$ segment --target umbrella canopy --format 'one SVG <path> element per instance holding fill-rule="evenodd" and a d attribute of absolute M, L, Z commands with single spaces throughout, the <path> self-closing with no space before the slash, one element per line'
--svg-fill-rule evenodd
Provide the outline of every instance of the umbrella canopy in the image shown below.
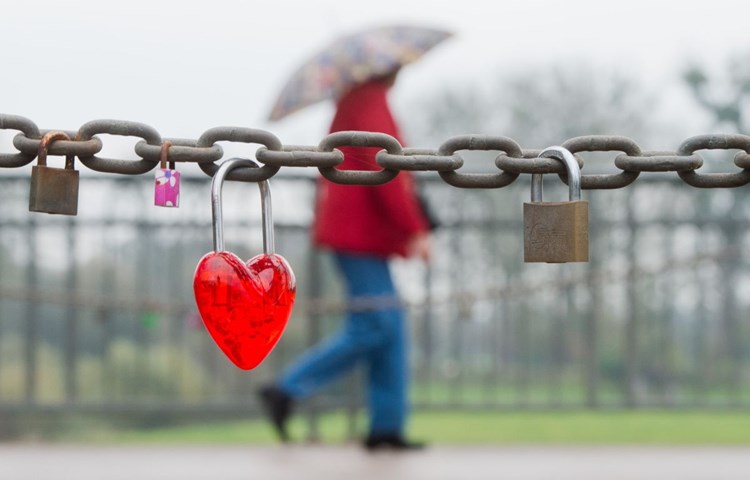
<path fill-rule="evenodd" d="M 269 120 L 278 120 L 291 113 L 318 102 L 329 99 L 337 99 L 354 85 L 375 77 L 381 76 L 416 60 L 433 47 L 450 36 L 449 32 L 430 28 L 407 26 L 388 26 L 368 30 L 345 36 L 340 38 L 304 63 L 292 76 L 283 88 L 269 116 Z"/>

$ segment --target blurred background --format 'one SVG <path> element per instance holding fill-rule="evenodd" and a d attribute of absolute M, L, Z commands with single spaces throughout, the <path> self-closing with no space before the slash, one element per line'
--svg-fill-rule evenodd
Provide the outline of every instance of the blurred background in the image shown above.
<path fill-rule="evenodd" d="M 705 133 L 747 133 L 750 57 L 744 2 L 719 0 L 707 5 L 672 1 L 595 2 L 381 1 L 371 5 L 342 1 L 208 2 L 81 2 L 26 1 L 4 6 L 0 22 L 5 47 L 0 49 L 0 112 L 30 117 L 40 128 L 74 130 L 89 120 L 107 118 L 139 121 L 155 127 L 164 137 L 195 138 L 213 126 L 246 126 L 271 130 L 284 144 L 316 145 L 327 132 L 334 105 L 322 103 L 273 124 L 266 120 L 276 94 L 295 67 L 330 40 L 363 27 L 385 24 L 411 24 L 445 28 L 456 35 L 404 71 L 390 98 L 410 146 L 435 148 L 452 135 L 470 133 L 510 136 L 525 148 L 542 148 L 579 135 L 616 134 L 631 137 L 645 150 L 674 150 L 689 136 Z M 412 397 L 422 433 L 450 441 L 462 438 L 461 421 L 446 433 L 434 426 L 465 413 L 660 411 L 743 412 L 750 406 L 750 335 L 747 324 L 750 284 L 746 253 L 750 220 L 747 189 L 697 190 L 682 183 L 675 174 L 645 174 L 625 190 L 584 192 L 590 203 L 590 263 L 563 265 L 523 264 L 522 203 L 528 199 L 528 177 L 500 190 L 459 190 L 426 173 L 418 181 L 443 226 L 435 233 L 436 255 L 431 265 L 396 261 L 396 277 L 409 305 L 414 379 Z M 191 286 L 194 266 L 211 247 L 210 179 L 194 165 L 180 164 L 183 181 L 180 209 L 153 208 L 153 174 L 130 177 L 98 173 L 82 168 L 78 217 L 51 216 L 27 212 L 30 167 L 0 170 L 0 439 L 98 438 L 100 432 L 136 431 L 240 419 L 263 441 L 272 438 L 260 422 L 255 390 L 293 357 L 339 324 L 343 310 L 341 289 L 326 253 L 310 248 L 308 230 L 312 216 L 315 171 L 284 169 L 272 179 L 277 248 L 292 264 L 298 278 L 298 301 L 286 335 L 262 366 L 248 373 L 237 369 L 215 348 L 196 313 Z M 357 375 L 304 405 L 297 438 L 345 441 L 363 433 Z M 231 183 L 225 187 L 225 232 L 228 248 L 246 259 L 261 251 L 260 202 L 255 186 Z M 103 156 L 127 156 L 137 139 L 103 136 Z M 587 173 L 615 172 L 613 156 L 584 154 Z M 735 171 L 728 153 L 701 152 L 708 161 L 701 171 Z M 492 168 L 492 157 L 466 154 L 466 172 Z M 222 144 L 226 156 L 252 156 L 257 146 Z M 549 180 L 545 199 L 566 196 L 565 185 Z M 11 153 L 14 131 L 0 131 L 0 151 Z M 485 432 L 480 441 L 509 440 L 501 432 Z"/>

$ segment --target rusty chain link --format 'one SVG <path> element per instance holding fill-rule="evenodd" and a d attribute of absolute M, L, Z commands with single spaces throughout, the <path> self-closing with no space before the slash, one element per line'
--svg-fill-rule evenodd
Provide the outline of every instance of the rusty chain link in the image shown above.
<path fill-rule="evenodd" d="M 566 175 L 562 164 L 550 158 L 537 158 L 541 149 L 524 149 L 514 140 L 504 136 L 478 135 L 462 135 L 449 138 L 436 149 L 405 148 L 394 138 L 386 134 L 370 132 L 338 132 L 327 135 L 317 146 L 284 145 L 273 133 L 264 130 L 242 127 L 217 127 L 207 130 L 197 139 L 164 138 L 152 127 L 138 122 L 115 120 L 95 120 L 86 123 L 76 131 L 64 131 L 72 140 L 55 141 L 49 148 L 49 155 L 75 155 L 88 168 L 100 172 L 137 175 L 153 170 L 158 165 L 162 143 L 169 141 L 173 145 L 169 150 L 169 162 L 197 163 L 208 176 L 214 175 L 224 154 L 219 142 L 234 142 L 260 145 L 253 153 L 263 167 L 238 169 L 227 177 L 232 180 L 256 182 L 271 178 L 283 168 L 316 167 L 324 177 L 333 182 L 344 184 L 377 185 L 391 181 L 401 171 L 436 172 L 446 183 L 459 188 L 501 188 L 511 184 L 522 174 L 556 173 L 566 182 Z M 620 189 L 632 183 L 644 172 L 675 172 L 686 184 L 699 188 L 734 188 L 750 184 L 750 136 L 735 134 L 707 134 L 692 137 L 681 143 L 676 151 L 644 151 L 630 138 L 613 135 L 597 135 L 579 136 L 560 143 L 573 153 L 583 170 L 584 164 L 579 152 L 619 152 L 611 162 L 620 172 L 612 174 L 582 174 L 582 189 Z M 27 165 L 36 159 L 40 140 L 49 130 L 40 130 L 33 121 L 18 115 L 0 114 L 0 130 L 18 131 L 12 142 L 16 151 L 0 154 L 0 168 L 15 168 Z M 99 134 L 141 138 L 133 147 L 137 160 L 99 157 L 103 144 Z M 698 150 L 738 150 L 732 160 L 740 170 L 733 173 L 698 173 L 705 161 Z M 366 165 L 360 170 L 336 168 L 345 160 L 341 147 L 370 147 L 380 149 L 375 155 L 376 165 Z M 463 173 L 464 159 L 460 152 L 467 151 L 489 152 L 495 155 L 494 164 L 496 171 L 489 173 Z"/>

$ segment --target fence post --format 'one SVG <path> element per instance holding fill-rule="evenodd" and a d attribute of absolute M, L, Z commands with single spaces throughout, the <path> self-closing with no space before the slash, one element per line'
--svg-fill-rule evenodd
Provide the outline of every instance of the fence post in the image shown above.
<path fill-rule="evenodd" d="M 601 283 L 597 277 L 596 272 L 600 270 L 602 265 L 600 249 L 593 248 L 589 264 L 589 282 L 588 286 L 591 300 L 590 313 L 586 315 L 585 332 L 585 351 L 584 368 L 586 400 L 586 407 L 594 409 L 598 407 L 598 340 L 597 329 L 598 321 L 603 311 L 603 295 Z M 590 213 L 592 217 L 589 234 L 591 245 L 597 246 L 597 236 L 598 230 L 597 226 L 602 217 L 599 213 L 598 202 L 593 200 L 597 195 L 591 192 Z"/>
<path fill-rule="evenodd" d="M 38 328 L 38 313 L 37 302 L 32 299 L 27 299 L 24 315 L 25 331 L 24 364 L 25 400 L 27 408 L 36 403 L 37 391 L 37 366 Z M 28 249 L 28 262 L 26 270 L 26 284 L 31 292 L 38 287 L 37 262 L 37 243 L 36 239 L 37 229 L 35 217 L 31 216 L 26 225 L 26 233 Z"/>
<path fill-rule="evenodd" d="M 65 309 L 65 318 L 64 322 L 65 328 L 65 398 L 67 402 L 74 403 L 77 398 L 77 350 L 78 322 L 77 307 L 70 302 Z M 69 298 L 75 297 L 77 289 L 77 271 L 76 250 L 76 235 L 74 217 L 69 217 L 65 223 L 66 239 L 66 247 L 67 265 L 65 292 Z"/>
<path fill-rule="evenodd" d="M 321 339 L 322 333 L 322 316 L 319 309 L 314 307 L 320 304 L 323 297 L 323 283 L 321 263 L 321 254 L 313 247 L 311 247 L 308 254 L 308 305 L 313 307 L 308 313 L 308 346 L 314 345 Z M 311 442 L 316 442 L 320 440 L 319 421 L 319 409 L 315 398 L 311 398 L 307 403 L 306 412 L 308 427 L 308 434 L 307 439 Z"/>
<path fill-rule="evenodd" d="M 728 365 L 727 372 L 727 384 L 728 404 L 734 407 L 740 406 L 741 394 L 742 372 L 741 330 L 739 324 L 737 311 L 736 292 L 734 288 L 721 288 L 721 305 L 720 309 L 723 319 L 722 325 L 724 332 L 726 354 L 725 361 Z M 731 256 L 721 262 L 722 277 L 725 285 L 738 286 L 738 268 L 742 255 L 741 251 L 737 258 Z M 729 222 L 723 227 L 724 244 L 728 247 L 740 245 L 742 241 L 742 236 L 733 222 Z M 735 195 L 733 204 L 736 210 L 739 206 Z"/>
<path fill-rule="evenodd" d="M 628 265 L 628 272 L 626 284 L 626 293 L 627 301 L 625 305 L 626 312 L 625 317 L 625 374 L 624 383 L 625 403 L 628 408 L 635 408 L 637 404 L 637 394 L 636 390 L 637 374 L 638 318 L 638 307 L 639 303 L 637 287 L 635 283 L 635 274 L 637 267 L 637 260 L 635 252 L 635 246 L 638 239 L 638 226 L 635 219 L 633 190 L 629 190 L 626 196 L 626 223 L 629 233 L 629 239 L 626 249 Z"/>

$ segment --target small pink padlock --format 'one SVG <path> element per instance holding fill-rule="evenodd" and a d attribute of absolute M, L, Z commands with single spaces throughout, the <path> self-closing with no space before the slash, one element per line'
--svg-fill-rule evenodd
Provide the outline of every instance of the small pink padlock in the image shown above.
<path fill-rule="evenodd" d="M 165 141 L 162 145 L 160 155 L 160 167 L 156 170 L 155 177 L 155 186 L 154 203 L 156 206 L 169 207 L 179 207 L 180 181 L 180 172 L 175 169 L 175 161 L 168 162 L 168 150 L 172 145 L 170 141 Z"/>

